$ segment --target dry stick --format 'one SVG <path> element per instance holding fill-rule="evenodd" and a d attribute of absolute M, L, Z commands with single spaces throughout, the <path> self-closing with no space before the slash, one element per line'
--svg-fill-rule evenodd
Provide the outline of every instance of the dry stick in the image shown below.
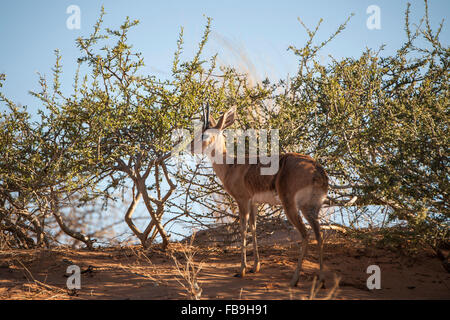
<path fill-rule="evenodd" d="M 189 293 L 191 299 L 196 300 L 200 300 L 202 290 L 198 283 L 197 278 L 198 273 L 201 271 L 203 265 L 202 261 L 198 266 L 196 270 L 195 265 L 193 258 L 195 254 L 191 252 L 191 248 L 187 249 L 187 244 L 183 248 L 183 253 L 187 261 L 185 267 L 180 266 L 175 256 L 172 254 L 172 260 L 173 258 L 177 270 L 180 275 L 188 284 L 186 285 L 181 281 L 177 277 L 176 279 L 179 284 Z M 192 246 L 195 236 L 194 232 L 190 241 L 189 247 L 193 247 Z"/>
<path fill-rule="evenodd" d="M 4 223 L 0 224 L 0 230 L 3 230 L 11 232 L 17 239 L 22 240 L 22 243 L 24 243 L 26 248 L 31 248 L 35 246 L 35 244 L 32 238 L 27 236 L 23 229 L 26 229 L 27 226 L 22 227 L 19 223 L 13 223 L 7 216 L 1 213 L 0 214 L 0 219 L 2 219 Z M 17 225 L 19 224 L 19 228 Z"/>
<path fill-rule="evenodd" d="M 168 243 L 169 243 L 167 235 L 165 231 L 161 225 L 160 219 L 157 216 L 152 206 L 151 205 L 151 200 L 147 192 L 146 188 L 145 183 L 142 179 L 142 177 L 138 177 L 137 181 L 137 187 L 140 192 L 141 192 L 143 197 L 144 203 L 152 219 L 152 223 L 155 225 L 162 239 L 164 248 L 167 247 Z M 146 235 L 148 235 L 147 230 L 145 231 Z M 149 229 L 148 232 L 150 231 Z"/>
<path fill-rule="evenodd" d="M 156 213 L 155 215 L 160 222 L 164 213 L 164 208 L 165 204 L 176 188 L 176 187 L 169 177 L 168 171 L 166 165 L 163 163 L 159 164 L 161 165 L 166 180 L 169 185 L 169 189 L 166 193 L 161 199 L 161 196 L 160 191 L 158 191 L 159 195 L 158 196 L 158 201 L 152 201 L 156 203 L 157 207 Z M 147 239 L 148 235 L 153 228 L 155 224 L 153 220 L 152 220 L 148 227 L 148 233 L 146 230 L 146 237 Z M 157 235 L 158 230 L 157 229 L 153 231 L 152 235 L 149 239 L 152 244 Z M 164 224 L 161 229 L 165 230 L 164 228 Z M 159 167 L 156 165 L 155 169 Z M 163 237 L 163 241 L 164 243 L 164 239 Z M 159 185 L 159 183 L 156 184 Z"/>
<path fill-rule="evenodd" d="M 57 203 L 58 200 L 55 192 L 51 188 L 51 194 L 50 209 L 55 219 L 62 231 L 71 237 L 82 242 L 91 250 L 93 249 L 93 244 L 92 246 L 93 241 L 87 236 L 79 232 L 72 230 L 65 224 L 63 220 L 60 212 Z"/>
<path fill-rule="evenodd" d="M 334 283 L 333 287 L 329 290 L 328 295 L 321 299 L 316 298 L 318 293 L 322 287 L 322 282 L 320 282 L 318 286 L 316 286 L 317 278 L 318 277 L 314 277 L 310 292 L 309 300 L 328 300 L 332 299 L 337 295 L 338 291 L 339 283 L 341 279 L 341 278 L 334 275 Z"/>
<path fill-rule="evenodd" d="M 148 256 L 144 253 L 140 251 L 137 253 L 135 249 L 131 247 L 132 248 L 130 248 L 133 253 L 138 259 L 138 261 L 144 257 L 144 258 L 150 266 L 152 270 L 152 272 L 151 273 L 156 275 L 159 278 L 159 274 L 156 269 L 156 268 Z M 158 284 L 162 283 L 161 279 L 158 279 L 154 278 L 152 275 L 144 274 L 146 275 L 140 274 L 138 275 L 140 275 L 148 278 Z"/>
<path fill-rule="evenodd" d="M 36 233 L 37 239 L 37 244 L 35 245 L 39 246 L 46 237 L 44 235 L 44 229 L 43 231 L 44 226 L 41 222 L 34 214 L 35 211 L 29 212 L 27 211 L 29 210 L 19 210 L 18 214 L 19 214 L 30 222 L 34 227 Z M 38 206 L 40 211 L 42 212 L 40 201 L 38 201 Z M 35 191 L 33 191 L 33 194 L 35 194 L 37 199 L 39 199 L 39 197 Z M 48 240 L 46 240 L 46 243 L 48 247 Z"/>
<path fill-rule="evenodd" d="M 71 237 L 84 243 L 88 248 L 92 250 L 93 249 L 92 242 L 87 236 L 80 233 L 72 230 L 67 227 L 67 225 L 65 225 L 59 212 L 53 212 L 53 217 L 54 215 L 55 219 L 60 227 L 64 232 L 65 233 Z"/>
<path fill-rule="evenodd" d="M 158 207 L 159 201 L 154 199 L 149 196 L 146 188 L 145 181 L 154 165 L 159 165 L 165 160 L 170 157 L 171 153 L 169 152 L 151 161 L 145 173 L 141 176 L 136 167 L 134 172 L 119 158 L 115 159 L 118 163 L 117 169 L 122 171 L 128 174 L 135 184 L 138 191 L 142 196 L 147 210 L 151 217 L 151 222 L 147 227 L 143 234 L 143 241 L 141 240 L 143 246 L 146 247 L 146 240 L 150 232 L 154 225 L 161 236 L 163 243 L 164 249 L 168 244 L 168 238 L 166 233 L 161 224 L 160 220 L 157 216 L 150 202 L 156 203 Z"/>
<path fill-rule="evenodd" d="M 65 294 L 66 294 L 66 291 L 58 287 L 54 286 L 48 285 L 35 279 L 31 272 L 26 267 L 20 260 L 16 259 L 13 259 L 16 261 L 21 265 L 33 282 L 34 282 L 38 285 L 42 286 L 47 289 L 51 291 L 59 291 Z"/>
<path fill-rule="evenodd" d="M 143 233 L 136 227 L 132 220 L 132 216 L 138 204 L 141 197 L 141 194 L 138 190 L 136 197 L 133 193 L 133 199 L 125 215 L 125 220 L 129 227 L 132 231 L 141 241 L 145 241 L 142 237 Z"/>

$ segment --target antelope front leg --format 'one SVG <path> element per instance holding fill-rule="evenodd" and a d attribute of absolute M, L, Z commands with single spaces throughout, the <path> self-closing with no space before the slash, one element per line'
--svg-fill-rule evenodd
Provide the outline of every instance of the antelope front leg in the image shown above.
<path fill-rule="evenodd" d="M 244 277 L 246 272 L 247 263 L 246 262 L 246 246 L 247 228 L 249 216 L 248 211 L 240 206 L 240 218 L 241 240 L 241 265 L 239 273 L 235 276 L 242 277 Z"/>
<path fill-rule="evenodd" d="M 257 208 L 254 204 L 250 204 L 250 226 L 252 233 L 253 250 L 254 260 L 254 264 L 253 268 L 250 272 L 256 273 L 260 271 L 260 262 L 258 249 L 257 242 L 256 230 L 257 214 Z"/>

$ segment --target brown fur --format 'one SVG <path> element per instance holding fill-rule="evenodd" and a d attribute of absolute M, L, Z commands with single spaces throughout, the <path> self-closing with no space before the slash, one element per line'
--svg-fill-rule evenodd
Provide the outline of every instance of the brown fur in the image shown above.
<path fill-rule="evenodd" d="M 292 189 L 297 190 L 305 186 L 312 185 L 322 190 L 326 194 L 328 187 L 328 177 L 322 166 L 309 156 L 296 153 L 287 153 L 279 156 L 279 171 L 274 175 L 260 175 L 261 168 L 267 166 L 259 162 L 255 164 L 248 164 L 248 157 L 245 164 L 237 164 L 237 159 L 234 159 L 234 164 L 221 164 L 213 163 L 213 167 L 227 192 L 234 198 L 250 199 L 255 194 L 267 191 L 272 191 L 278 194 L 286 192 L 281 189 L 285 185 L 290 185 Z M 288 181 L 291 183 L 282 183 L 280 180 Z M 292 172 L 295 172 L 295 177 L 292 176 Z"/>

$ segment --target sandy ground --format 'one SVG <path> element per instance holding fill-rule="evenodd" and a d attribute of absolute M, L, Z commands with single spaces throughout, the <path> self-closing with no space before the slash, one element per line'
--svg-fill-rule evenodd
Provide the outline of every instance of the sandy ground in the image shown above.
<path fill-rule="evenodd" d="M 298 286 L 294 288 L 289 287 L 289 282 L 296 264 L 298 245 L 296 240 L 278 244 L 261 244 L 260 249 L 262 264 L 261 271 L 256 274 L 249 274 L 244 278 L 232 277 L 238 269 L 240 261 L 240 252 L 237 246 L 187 246 L 173 243 L 168 251 L 163 253 L 157 245 L 145 251 L 139 247 L 101 248 L 94 251 L 78 250 L 60 248 L 56 249 L 0 251 L 0 299 L 188 299 L 187 292 L 180 283 L 186 284 L 175 266 L 173 256 L 182 266 L 187 261 L 182 249 L 189 248 L 195 252 L 194 261 L 203 265 L 198 275 L 198 282 L 202 290 L 201 299 L 308 299 L 318 266 L 316 241 L 310 241 L 310 249 L 304 263 L 304 269 Z M 414 257 L 410 257 L 384 249 L 368 248 L 354 241 L 343 238 L 329 239 L 324 248 L 325 256 L 326 288 L 318 291 L 314 298 L 324 298 L 331 292 L 335 277 L 340 277 L 339 287 L 335 293 L 334 299 L 450 299 L 450 273 L 446 272 L 439 259 L 430 252 L 424 251 Z M 81 290 L 69 291 L 66 286 L 67 277 L 66 268 L 73 263 L 81 268 Z M 366 281 L 370 275 L 366 273 L 367 267 L 375 264 L 381 268 L 381 290 L 367 290 Z M 250 243 L 248 261 L 252 264 L 252 247 Z"/>

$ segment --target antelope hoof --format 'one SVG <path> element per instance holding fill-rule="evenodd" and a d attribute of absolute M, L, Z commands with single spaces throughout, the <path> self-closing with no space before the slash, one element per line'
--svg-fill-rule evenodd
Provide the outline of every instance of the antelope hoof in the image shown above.
<path fill-rule="evenodd" d="M 235 277 L 244 278 L 246 273 L 246 269 L 244 269 L 246 268 L 242 269 L 237 273 L 233 276 Z"/>
<path fill-rule="evenodd" d="M 325 280 L 321 280 L 320 285 L 321 283 L 321 289 L 326 289 L 325 282 Z"/>
<path fill-rule="evenodd" d="M 243 273 L 239 272 L 235 274 L 234 273 L 234 277 L 240 278 L 244 278 L 245 276 L 245 272 Z"/>
<path fill-rule="evenodd" d="M 323 274 L 320 274 L 319 276 L 318 283 L 319 281 L 319 285 L 322 289 L 326 289 L 325 283 L 325 279 Z"/>
<path fill-rule="evenodd" d="M 260 270 L 260 264 L 258 261 L 258 263 L 254 265 L 250 272 L 251 273 L 258 273 Z"/>
<path fill-rule="evenodd" d="M 292 279 L 290 283 L 291 288 L 292 287 L 296 287 L 298 283 L 299 279 L 299 275 L 295 274 Z"/>

